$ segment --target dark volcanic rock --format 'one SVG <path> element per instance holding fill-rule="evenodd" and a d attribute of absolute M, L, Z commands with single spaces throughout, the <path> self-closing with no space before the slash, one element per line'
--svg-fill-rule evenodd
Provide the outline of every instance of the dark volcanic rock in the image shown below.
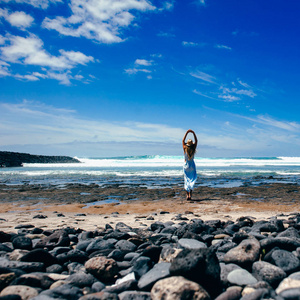
<path fill-rule="evenodd" d="M 9 294 L 11 295 L 1 296 L 0 295 L 0 300 L 22 300 L 21 296 L 19 295 L 13 294 Z"/>
<path fill-rule="evenodd" d="M 300 267 L 300 262 L 298 258 L 292 253 L 288 251 L 279 249 L 277 250 L 272 251 L 268 257 L 266 255 L 265 260 L 279 267 L 283 270 L 288 274 L 298 271 Z"/>
<path fill-rule="evenodd" d="M 286 277 L 286 273 L 280 268 L 267 262 L 259 261 L 258 261 L 253 264 L 252 269 L 252 273 L 256 279 L 260 280 L 265 281 L 269 283 L 272 287 L 276 287 L 279 283 L 280 281 Z"/>
<path fill-rule="evenodd" d="M 270 237 L 271 238 L 266 238 L 260 241 L 261 247 L 261 248 L 266 250 L 267 252 L 271 250 L 272 248 L 277 247 L 284 250 L 292 251 L 300 247 L 300 239 L 296 238 L 282 237 L 278 237 L 274 238 Z"/>
<path fill-rule="evenodd" d="M 0 291 L 7 286 L 15 279 L 16 275 L 14 272 L 12 272 L 8 273 L 0 274 Z"/>
<path fill-rule="evenodd" d="M 33 262 L 26 262 L 14 261 L 10 261 L 4 258 L 0 258 L 0 268 L 4 268 L 17 269 L 27 272 L 43 272 L 45 268 L 43 263 Z"/>
<path fill-rule="evenodd" d="M 183 249 L 174 259 L 172 263 L 170 268 L 170 272 L 172 276 L 182 276 L 198 283 L 206 290 L 212 295 L 217 295 L 220 291 L 220 265 L 215 253 L 210 249 L 201 249 L 193 250 Z"/>
<path fill-rule="evenodd" d="M 66 280 L 66 282 L 72 285 L 83 288 L 84 287 L 89 287 L 91 286 L 98 281 L 93 275 L 84 273 L 83 272 L 79 272 L 69 276 Z"/>
<path fill-rule="evenodd" d="M 6 242 L 10 242 L 11 240 L 11 236 L 12 238 L 11 234 L 3 232 L 4 231 L 0 231 L 0 243 Z"/>
<path fill-rule="evenodd" d="M 5 244 L 1 244 L 0 242 L 0 251 L 8 252 L 12 252 L 14 250 L 12 249 L 6 245 Z"/>
<path fill-rule="evenodd" d="M 38 273 L 35 273 L 25 274 L 16 279 L 13 283 L 15 285 L 23 285 L 40 288 L 44 289 L 48 289 L 54 282 L 54 280 L 53 280 L 46 275 L 48 274 L 36 272 Z"/>
<path fill-rule="evenodd" d="M 127 291 L 123 292 L 118 295 L 120 300 L 151 300 L 151 296 L 150 292 L 132 291 Z"/>
<path fill-rule="evenodd" d="M 75 249 L 74 249 L 67 252 L 57 255 L 57 261 L 61 262 L 59 263 L 72 262 L 85 263 L 89 258 L 87 254 L 85 252 Z"/>
<path fill-rule="evenodd" d="M 23 163 L 80 163 L 80 161 L 74 158 L 66 156 L 55 156 L 33 155 L 30 154 L 14 152 L 0 151 L 0 168 L 3 167 L 21 167 Z"/>
<path fill-rule="evenodd" d="M 37 300 L 44 300 L 57 299 L 72 300 L 79 299 L 83 294 L 80 288 L 77 287 L 69 284 L 65 284 L 58 287 L 41 292 L 39 295 L 32 299 Z"/>
<path fill-rule="evenodd" d="M 283 231 L 279 233 L 278 233 L 277 237 L 285 237 L 293 239 L 300 239 L 300 235 L 298 231 L 299 230 L 297 230 L 293 227 L 289 227 L 289 228 L 284 231 Z"/>
<path fill-rule="evenodd" d="M 30 238 L 20 235 L 22 236 L 17 236 L 13 238 L 12 242 L 14 249 L 18 249 L 31 250 L 32 248 L 32 240 Z"/>
<path fill-rule="evenodd" d="M 153 245 L 146 247 L 141 254 L 143 256 L 145 256 L 151 258 L 152 261 L 156 263 L 158 262 L 160 254 L 162 250 L 162 247 L 160 246 L 156 246 Z"/>
<path fill-rule="evenodd" d="M 86 251 L 89 255 L 90 254 L 97 251 L 108 250 L 108 253 L 112 252 L 113 249 L 115 249 L 115 245 L 111 241 L 102 239 L 99 239 L 92 242 L 87 246 Z"/>
<path fill-rule="evenodd" d="M 132 230 L 132 228 L 124 223 L 123 222 L 119 222 L 118 224 L 117 222 L 115 229 L 119 231 L 124 233 L 131 232 Z"/>
<path fill-rule="evenodd" d="M 106 291 L 100 291 L 102 292 L 92 294 L 88 294 L 84 296 L 79 298 L 79 300 L 119 300 L 118 295 L 114 293 L 104 292 Z"/>
<path fill-rule="evenodd" d="M 36 228 L 29 224 L 18 224 L 18 234 L 0 232 L 0 299 L 66 300 L 89 300 L 110 299 L 117 300 L 206 299 L 229 300 L 240 299 L 244 300 L 269 299 L 283 300 L 288 299 L 300 299 L 300 260 L 300 214 L 283 221 L 273 218 L 267 221 L 253 221 L 251 217 L 243 217 L 235 222 L 231 221 L 223 222 L 219 220 L 203 221 L 199 219 L 194 219 L 188 223 L 158 222 L 147 228 L 132 228 L 120 222 L 114 228 L 109 224 L 101 224 L 103 228 L 92 231 L 85 231 L 68 227 L 55 231 Z M 41 232 L 45 237 L 41 240 L 39 235 Z"/>
<path fill-rule="evenodd" d="M 137 276 L 139 278 L 149 271 L 150 270 L 152 266 L 152 262 L 150 258 L 149 257 L 141 256 L 134 260 L 133 264 L 132 262 L 133 267 L 132 270 Z"/>
<path fill-rule="evenodd" d="M 142 276 L 138 282 L 138 285 L 139 289 L 149 291 L 155 283 L 159 280 L 167 277 L 170 276 L 170 271 L 169 271 L 171 263 L 158 263 L 148 272 Z"/>
<path fill-rule="evenodd" d="M 215 300 L 239 300 L 241 297 L 242 288 L 240 287 L 231 287 L 217 297 Z"/>
<path fill-rule="evenodd" d="M 43 249 L 35 249 L 31 251 L 23 256 L 22 256 L 20 260 L 24 262 L 38 262 L 45 263 L 43 264 L 47 267 L 51 265 L 59 263 L 58 262 L 58 261 L 55 257 L 45 250 Z"/>
<path fill-rule="evenodd" d="M 119 241 L 115 244 L 115 246 L 116 248 L 122 251 L 127 252 L 131 252 L 135 251 L 137 247 L 136 246 L 136 245 L 131 242 L 127 240 L 121 240 Z"/>
<path fill-rule="evenodd" d="M 49 236 L 46 237 L 38 242 L 35 246 L 35 248 L 44 248 L 53 249 L 54 247 L 65 246 L 69 246 L 70 244 L 70 240 L 68 234 L 66 230 L 60 230 L 56 231 Z"/>

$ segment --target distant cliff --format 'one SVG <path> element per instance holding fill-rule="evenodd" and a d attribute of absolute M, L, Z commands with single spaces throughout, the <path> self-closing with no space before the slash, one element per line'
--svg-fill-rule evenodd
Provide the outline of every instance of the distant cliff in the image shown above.
<path fill-rule="evenodd" d="M 12 152 L 0 151 L 0 168 L 5 167 L 21 167 L 23 163 L 79 163 L 80 161 L 71 157 L 65 156 L 51 156 L 37 155 L 33 155 L 25 153 Z"/>

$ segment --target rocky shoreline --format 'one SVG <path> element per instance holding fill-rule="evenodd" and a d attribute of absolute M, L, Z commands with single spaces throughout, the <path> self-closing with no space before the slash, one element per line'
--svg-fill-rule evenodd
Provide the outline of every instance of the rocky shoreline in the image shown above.
<path fill-rule="evenodd" d="M 85 230 L 73 227 L 67 227 L 57 230 L 44 229 L 28 223 L 15 226 L 16 232 L 0 231 L 0 299 L 28 300 L 77 299 L 83 300 L 106 299 L 135 300 L 160 299 L 215 299 L 219 300 L 232 299 L 300 299 L 300 214 L 294 213 L 286 215 L 281 214 L 264 220 L 258 220 L 250 216 L 241 217 L 234 221 L 223 221 L 219 219 L 203 220 L 190 212 L 189 219 L 180 214 L 165 222 L 153 221 L 147 226 L 130 226 L 123 222 L 117 222 L 113 227 L 111 223 L 104 223 L 95 230 Z M 32 218 L 44 220 L 48 217 L 40 213 Z M 87 215 L 80 213 L 76 218 L 85 218 Z M 148 216 L 149 220 L 154 219 L 156 214 Z M 57 218 L 63 218 L 62 214 L 57 213 Z"/>
<path fill-rule="evenodd" d="M 23 163 L 79 163 L 80 161 L 74 158 L 67 156 L 53 156 L 37 155 L 33 155 L 31 154 L 14 152 L 0 151 L 0 168 L 9 167 L 22 167 Z"/>
<path fill-rule="evenodd" d="M 185 193 L 182 187 L 178 186 L 162 188 L 149 188 L 133 184 L 126 186 L 121 183 L 112 184 L 108 184 L 100 186 L 96 184 L 83 184 L 77 183 L 50 185 L 34 184 L 24 181 L 23 184 L 8 185 L 4 183 L 0 184 L 0 195 L 1 203 L 24 202 L 23 205 L 34 205 L 41 201 L 45 204 L 54 204 L 87 203 L 97 201 L 106 201 L 112 199 L 120 202 L 141 201 L 160 201 L 168 199 L 174 202 L 185 199 Z M 232 203 L 239 202 L 250 203 L 264 203 L 270 205 L 274 204 L 289 205 L 298 205 L 300 198 L 300 185 L 283 183 L 271 183 L 267 184 L 226 188 L 219 188 L 203 186 L 198 186 L 194 189 L 193 196 L 193 201 L 203 203 L 203 201 L 229 201 Z"/>

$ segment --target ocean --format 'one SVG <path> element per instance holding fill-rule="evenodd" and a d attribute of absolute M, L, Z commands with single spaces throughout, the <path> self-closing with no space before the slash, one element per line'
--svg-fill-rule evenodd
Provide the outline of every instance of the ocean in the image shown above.
<path fill-rule="evenodd" d="M 139 156 L 104 158 L 84 158 L 76 157 L 81 163 L 69 164 L 26 164 L 22 167 L 16 168 L 4 168 L 0 169 L 0 184 L 11 185 L 37 184 L 42 186 L 53 185 L 61 189 L 64 185 L 73 183 L 80 184 L 95 184 L 101 187 L 109 185 L 128 186 L 144 186 L 148 188 L 162 188 L 183 185 L 183 156 L 157 156 Z M 209 158 L 196 157 L 195 160 L 198 175 L 197 186 L 224 187 L 235 187 L 249 185 L 256 185 L 273 182 L 300 184 L 300 157 L 263 157 Z"/>

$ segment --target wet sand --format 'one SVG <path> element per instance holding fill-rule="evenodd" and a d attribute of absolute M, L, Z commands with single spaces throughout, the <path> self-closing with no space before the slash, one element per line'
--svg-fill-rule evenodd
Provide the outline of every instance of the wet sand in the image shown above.
<path fill-rule="evenodd" d="M 274 183 L 257 186 L 251 186 L 224 188 L 199 187 L 195 189 L 193 197 L 194 201 L 186 201 L 184 191 L 180 187 L 169 188 L 151 189 L 135 186 L 123 186 L 113 185 L 100 188 L 96 185 L 90 185 L 70 184 L 65 187 L 33 185 L 12 186 L 0 185 L 0 230 L 7 231 L 16 231 L 15 226 L 21 224 L 29 224 L 39 227 L 52 229 L 63 228 L 68 226 L 88 230 L 93 230 L 104 227 L 107 223 L 111 225 L 122 222 L 134 227 L 145 227 L 156 221 L 165 222 L 171 220 L 178 222 L 187 221 L 197 217 L 204 220 L 217 219 L 234 221 L 241 216 L 251 216 L 257 219 L 265 219 L 275 216 L 285 216 L 298 213 L 300 208 L 300 186 L 293 184 Z M 182 214 L 183 220 L 173 220 L 178 214 Z"/>

